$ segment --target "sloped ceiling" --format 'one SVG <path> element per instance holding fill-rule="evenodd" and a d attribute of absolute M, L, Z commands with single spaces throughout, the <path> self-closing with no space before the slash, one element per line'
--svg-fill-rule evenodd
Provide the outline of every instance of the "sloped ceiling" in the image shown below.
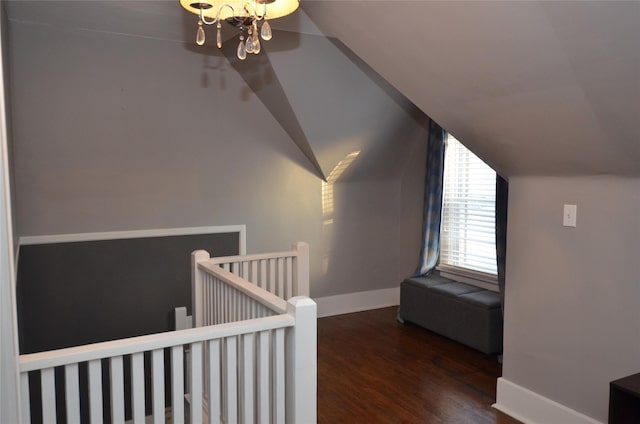
<path fill-rule="evenodd" d="M 501 173 L 507 175 L 619 174 L 640 176 L 640 2 L 634 1 L 345 1 L 305 1 L 302 8 L 325 34 L 339 38 L 384 78 Z"/>
<path fill-rule="evenodd" d="M 264 91 L 261 99 L 309 159 L 321 177 L 326 178 L 339 158 L 367 142 L 378 157 L 386 155 L 383 137 L 389 138 L 409 120 L 419 122 L 422 118 L 396 90 L 467 145 L 503 175 L 562 175 L 599 174 L 640 175 L 640 2 L 632 1 L 340 1 L 301 1 L 302 9 L 293 16 L 273 22 L 278 32 L 255 67 L 266 67 L 278 78 L 278 93 L 291 111 L 283 111 L 271 93 Z M 9 20 L 163 39 L 169 42 L 192 43 L 195 25 L 192 16 L 183 12 L 176 2 L 154 1 L 80 2 L 6 2 Z M 260 89 L 251 83 L 252 68 L 246 62 L 235 67 L 260 97 Z M 376 118 L 391 110 L 402 118 L 375 126 Z M 370 135 L 354 139 L 352 133 L 368 125 Z M 388 164 L 375 172 L 390 172 Z M 353 100 L 364 93 L 373 97 Z M 331 116 L 341 110 L 347 117 Z M 330 118 L 339 125 L 326 125 Z"/>

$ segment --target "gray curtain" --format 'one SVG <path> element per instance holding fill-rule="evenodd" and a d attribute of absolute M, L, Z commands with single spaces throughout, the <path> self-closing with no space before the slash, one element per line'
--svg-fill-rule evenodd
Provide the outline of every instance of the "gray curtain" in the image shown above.
<path fill-rule="evenodd" d="M 420 254 L 419 264 L 414 276 L 424 276 L 430 274 L 437 264 L 439 255 L 441 212 L 442 208 L 443 177 L 446 133 L 435 121 L 430 120 L 427 150 L 427 160 L 423 217 L 423 241 Z"/>
<path fill-rule="evenodd" d="M 496 203 L 495 207 L 496 225 L 496 251 L 499 288 L 501 296 L 501 303 L 503 314 L 504 314 L 505 271 L 506 259 L 507 227 L 508 187 L 508 181 L 496 174 Z"/>

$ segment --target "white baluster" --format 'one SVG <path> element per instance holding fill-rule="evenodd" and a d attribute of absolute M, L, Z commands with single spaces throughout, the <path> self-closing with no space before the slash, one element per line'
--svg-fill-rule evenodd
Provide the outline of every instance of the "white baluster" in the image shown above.
<path fill-rule="evenodd" d="M 220 340 L 211 340 L 209 343 L 209 387 L 208 408 L 209 418 L 209 424 L 219 424 L 221 417 L 221 398 L 220 394 L 222 389 L 221 385 L 220 364 L 221 359 L 220 352 Z"/>
<path fill-rule="evenodd" d="M 47 368 L 40 371 L 41 379 L 42 411 L 43 423 L 56 423 L 56 412 L 55 389 L 55 379 L 54 368 Z"/>
<path fill-rule="evenodd" d="M 241 400 L 242 414 L 242 422 L 247 423 L 254 423 L 254 348 L 254 333 L 250 334 L 245 334 L 242 338 L 242 364 L 241 368 L 242 372 L 242 377 L 241 390 L 242 396 Z"/>
<path fill-rule="evenodd" d="M 267 260 L 260 260 L 260 282 L 259 286 L 264 289 L 268 291 L 269 291 L 268 284 L 267 264 Z"/>
<path fill-rule="evenodd" d="M 233 294 L 233 290 L 231 287 L 227 286 L 227 295 L 226 297 L 227 299 L 225 303 L 227 308 L 227 318 L 226 322 L 232 322 L 234 318 L 233 314 L 234 312 L 233 301 L 234 299 Z"/>
<path fill-rule="evenodd" d="M 93 424 L 99 424 L 103 422 L 102 387 L 102 375 L 101 362 L 100 358 L 95 360 L 89 361 L 88 366 L 89 388 L 89 396 L 90 422 Z"/>
<path fill-rule="evenodd" d="M 203 326 L 210 325 L 210 319 L 209 312 L 211 308 L 210 298 L 209 294 L 209 290 L 212 278 L 213 277 L 207 274 L 203 280 L 203 289 L 202 287 L 203 292 L 202 297 L 203 295 Z"/>
<path fill-rule="evenodd" d="M 227 287 L 219 282 L 220 290 L 220 297 L 218 302 L 216 306 L 220 311 L 220 323 L 226 323 L 226 291 Z"/>
<path fill-rule="evenodd" d="M 131 377 L 132 381 L 131 385 L 132 397 L 132 417 L 134 424 L 145 424 L 145 397 L 144 390 L 145 392 L 144 381 L 144 355 L 142 351 L 131 355 Z"/>
<path fill-rule="evenodd" d="M 190 410 L 191 424 L 201 424 L 203 421 L 203 403 L 202 394 L 203 384 L 202 380 L 203 372 L 202 367 L 203 363 L 202 350 L 202 342 L 191 343 L 191 368 L 190 379 L 191 385 L 190 389 L 191 399 L 191 406 Z"/>
<path fill-rule="evenodd" d="M 123 424 L 125 416 L 124 387 L 124 379 L 123 356 L 118 356 L 110 358 L 110 382 L 111 404 L 111 420 L 113 424 Z M 68 420 L 71 423 L 80 421 Z"/>
<path fill-rule="evenodd" d="M 79 387 L 78 368 L 78 364 L 76 363 L 65 366 L 65 401 L 67 421 L 69 423 L 80 422 L 80 402 Z"/>
<path fill-rule="evenodd" d="M 293 280 L 293 267 L 294 257 L 286 257 L 286 291 L 284 299 L 286 300 L 297 295 L 295 292 L 295 288 Z"/>
<path fill-rule="evenodd" d="M 216 307 L 219 311 L 219 324 L 225 323 L 226 316 L 225 315 L 225 291 L 226 287 L 222 284 L 218 283 L 219 287 L 218 294 L 219 292 L 219 296 L 216 303 Z"/>
<path fill-rule="evenodd" d="M 153 420 L 154 424 L 163 424 L 165 421 L 165 415 L 164 374 L 164 349 L 157 349 L 152 351 L 151 357 L 152 379 L 152 400 Z"/>
<path fill-rule="evenodd" d="M 215 279 L 211 279 L 208 288 L 208 306 L 209 325 L 216 325 L 215 314 L 216 304 L 215 293 L 215 289 L 218 283 Z"/>
<path fill-rule="evenodd" d="M 272 258 L 273 259 L 269 259 L 269 283 L 267 291 L 277 295 L 276 269 L 276 260 Z"/>
<path fill-rule="evenodd" d="M 269 423 L 269 419 L 270 407 L 269 403 L 270 395 L 269 391 L 270 375 L 269 359 L 270 345 L 269 346 L 270 335 L 270 331 L 263 331 L 259 333 L 258 344 L 257 369 L 257 424 L 265 424 Z"/>
<path fill-rule="evenodd" d="M 287 299 L 286 294 L 284 276 L 285 278 L 284 269 L 284 258 L 277 258 L 277 281 L 278 287 L 276 293 L 278 296 L 284 299 Z"/>
<path fill-rule="evenodd" d="M 296 256 L 296 257 L 293 258 L 293 266 L 292 281 L 293 293 L 291 297 L 299 296 L 301 291 L 299 280 L 299 272 L 300 272 L 299 268 L 300 258 Z"/>
<path fill-rule="evenodd" d="M 216 297 L 214 302 L 216 313 L 216 324 L 219 324 L 223 322 L 222 319 L 222 301 L 221 290 L 222 290 L 220 282 L 216 281 Z"/>
<path fill-rule="evenodd" d="M 172 395 L 172 424 L 184 424 L 184 358 L 183 345 L 171 347 L 171 373 Z"/>
<path fill-rule="evenodd" d="M 243 261 L 242 264 L 242 272 L 240 276 L 244 279 L 247 280 L 249 280 L 249 262 L 247 261 Z"/>
<path fill-rule="evenodd" d="M 273 334 L 274 340 L 272 347 L 274 351 L 273 356 L 273 367 L 272 372 L 274 376 L 272 390 L 274 401 L 273 410 L 274 423 L 279 424 L 285 424 L 285 418 L 286 385 L 285 378 L 285 329 L 276 329 Z"/>
<path fill-rule="evenodd" d="M 20 375 L 21 404 L 21 414 L 23 422 L 26 424 L 31 422 L 30 409 L 30 402 L 29 383 L 28 372 L 22 372 Z"/>
<path fill-rule="evenodd" d="M 240 321 L 241 317 L 241 307 L 242 297 L 240 293 L 234 288 L 233 291 L 234 291 L 235 303 L 234 301 L 235 307 L 234 306 L 235 311 L 234 322 Z"/>
<path fill-rule="evenodd" d="M 221 404 L 221 417 L 220 422 L 225 423 L 228 417 L 227 410 L 227 390 L 226 392 L 228 378 L 227 380 L 227 339 L 225 338 L 220 340 L 221 356 L 221 388 L 220 392 Z"/>
<path fill-rule="evenodd" d="M 251 261 L 251 279 L 250 281 L 255 285 L 259 286 L 259 279 L 258 268 L 259 262 L 255 260 Z"/>
<path fill-rule="evenodd" d="M 226 406 L 225 410 L 227 415 L 226 420 L 227 423 L 238 423 L 237 398 L 237 376 L 236 372 L 237 368 L 237 342 L 235 337 L 228 337 L 226 340 L 226 368 L 225 372 L 226 378 Z"/>
<path fill-rule="evenodd" d="M 227 297 L 226 304 L 228 316 L 226 322 L 232 322 L 234 318 L 234 307 L 233 303 L 234 299 L 234 293 L 233 288 L 227 286 Z"/>

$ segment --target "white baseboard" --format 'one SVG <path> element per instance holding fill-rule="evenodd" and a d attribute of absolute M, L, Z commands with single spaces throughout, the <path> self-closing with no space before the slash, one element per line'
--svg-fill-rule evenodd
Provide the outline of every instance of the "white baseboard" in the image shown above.
<path fill-rule="evenodd" d="M 526 424 L 543 424 L 552 423 L 575 424 L 602 424 L 601 422 L 578 412 L 541 395 L 507 380 L 503 378 L 499 378 L 497 382 L 497 387 L 496 402 L 493 407 L 518 420 Z"/>
<path fill-rule="evenodd" d="M 400 290 L 398 286 L 394 288 L 383 289 L 339 295 L 323 297 L 313 299 L 317 304 L 318 318 L 357 312 L 399 305 Z"/>

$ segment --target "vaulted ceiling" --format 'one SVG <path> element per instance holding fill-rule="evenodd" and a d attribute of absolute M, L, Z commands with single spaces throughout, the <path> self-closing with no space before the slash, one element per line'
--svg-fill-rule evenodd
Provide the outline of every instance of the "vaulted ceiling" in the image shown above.
<path fill-rule="evenodd" d="M 318 141 L 324 120 L 305 103 L 304 86 L 297 83 L 301 71 L 307 73 L 307 87 L 320 83 L 329 96 L 347 88 L 355 82 L 346 80 L 331 87 L 331 76 L 326 70 L 345 68 L 344 62 L 335 67 L 326 61 L 348 59 L 352 79 L 356 67 L 395 101 L 376 104 L 405 110 L 415 117 L 408 102 L 399 100 L 394 88 L 468 146 L 503 175 L 556 175 L 611 174 L 640 176 L 640 1 L 315 1 L 303 0 L 297 14 L 273 23 L 285 40 L 265 47 L 267 65 L 280 79 L 280 90 L 292 110 L 285 113 L 271 99 L 277 119 L 325 178 L 336 158 L 348 151 L 337 146 L 360 122 L 371 122 L 372 108 L 353 115 L 352 126 L 345 119 L 338 127 L 326 125 L 334 144 Z M 195 26 L 193 17 L 183 12 L 175 1 L 85 2 L 75 2 L 8 2 L 9 20 L 162 39 L 168 42 L 192 43 Z M 326 51 L 331 44 L 343 54 L 318 57 L 314 63 L 314 52 Z M 326 98 L 317 100 L 326 111 L 333 103 Z M 271 96 L 265 91 L 263 101 L 268 108 Z M 251 74 L 241 66 L 235 70 Z"/>
<path fill-rule="evenodd" d="M 607 174 L 640 175 L 640 2 L 634 1 L 368 1 L 313 1 L 304 3 L 304 10 L 325 34 L 338 38 L 420 108 L 500 171 L 506 174 Z"/>

